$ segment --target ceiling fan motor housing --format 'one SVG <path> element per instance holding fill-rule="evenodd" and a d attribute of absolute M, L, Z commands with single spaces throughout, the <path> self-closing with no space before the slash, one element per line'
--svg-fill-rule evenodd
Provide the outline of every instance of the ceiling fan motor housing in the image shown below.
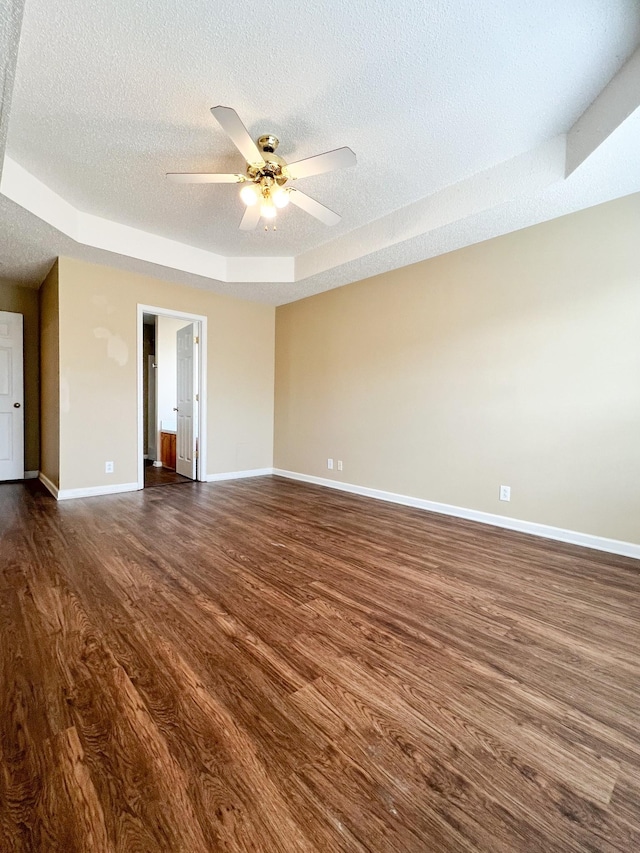
<path fill-rule="evenodd" d="M 257 141 L 258 146 L 264 157 L 264 163 L 260 164 L 248 164 L 247 169 L 247 174 L 250 180 L 256 183 L 269 186 L 275 185 L 282 186 L 287 182 L 288 177 L 283 170 L 286 165 L 285 161 L 274 153 L 280 141 L 273 135 L 268 134 L 260 137 Z"/>
<path fill-rule="evenodd" d="M 257 140 L 258 146 L 262 152 L 270 154 L 274 153 L 279 144 L 278 138 L 271 134 L 267 134 L 262 136 Z"/>

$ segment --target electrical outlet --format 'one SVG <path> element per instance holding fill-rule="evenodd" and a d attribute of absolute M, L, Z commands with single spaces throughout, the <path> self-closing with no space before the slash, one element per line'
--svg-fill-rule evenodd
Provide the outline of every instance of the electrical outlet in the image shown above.
<path fill-rule="evenodd" d="M 109 474 L 114 472 L 114 462 L 112 461 L 106 461 L 105 464 L 105 473 Z"/>
<path fill-rule="evenodd" d="M 329 470 L 333 470 L 334 466 L 334 461 L 332 458 L 328 458 L 327 461 L 327 467 Z"/>
<path fill-rule="evenodd" d="M 337 465 L 337 469 L 338 471 L 342 471 L 343 469 L 343 464 L 342 460 L 338 460 Z"/>
<path fill-rule="evenodd" d="M 502 501 L 510 501 L 510 493 L 511 491 L 510 486 L 501 485 L 500 488 L 499 499 Z"/>

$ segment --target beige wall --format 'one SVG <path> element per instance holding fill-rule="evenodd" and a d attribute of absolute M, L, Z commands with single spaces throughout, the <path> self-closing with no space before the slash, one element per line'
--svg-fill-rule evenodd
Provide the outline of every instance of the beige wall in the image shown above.
<path fill-rule="evenodd" d="M 277 309 L 275 467 L 640 544 L 640 198 L 639 194 L 282 307 Z M 326 457 L 344 460 L 344 472 L 327 472 Z M 498 501 L 499 485 L 511 485 L 511 503 Z"/>
<path fill-rule="evenodd" d="M 274 308 L 230 298 L 67 258 L 60 258 L 60 372 L 61 376 L 60 451 L 60 486 L 63 490 L 137 482 L 137 381 L 136 377 L 137 303 L 208 316 L 208 443 L 207 474 L 271 467 L 273 450 Z M 104 462 L 114 460 L 114 474 L 104 474 Z"/>
<path fill-rule="evenodd" d="M 38 291 L 0 279 L 0 311 L 5 311 L 22 314 L 24 318 L 24 371 L 25 467 L 25 471 L 36 471 L 39 467 L 39 333 L 38 306 Z"/>
<path fill-rule="evenodd" d="M 49 479 L 54 486 L 59 487 L 60 463 L 59 427 L 60 409 L 59 351 L 59 310 L 58 263 L 56 263 L 41 286 L 39 293 L 40 311 L 40 409 L 41 413 L 40 432 L 41 439 L 40 454 L 40 472 Z"/>

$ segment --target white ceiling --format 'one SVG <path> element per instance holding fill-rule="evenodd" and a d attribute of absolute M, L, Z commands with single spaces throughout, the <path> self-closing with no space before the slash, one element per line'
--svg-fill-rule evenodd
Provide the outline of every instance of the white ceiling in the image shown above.
<path fill-rule="evenodd" d="M 0 206 L 0 276 L 38 285 L 55 255 L 67 254 L 277 304 L 640 190 L 639 62 L 640 4 L 635 0 L 484 0 L 370 0 L 353 4 L 325 0 L 304 5 L 275 0 L 269 5 L 243 0 L 222 7 L 205 0 L 27 0 L 9 120 Z M 217 103 L 235 107 L 253 137 L 270 131 L 282 140 L 278 153 L 290 162 L 346 144 L 357 153 L 357 167 L 302 180 L 296 185 L 344 216 L 340 224 L 330 229 L 292 206 L 278 216 L 278 231 L 239 232 L 243 208 L 235 185 L 175 185 L 164 179 L 167 171 L 244 171 L 243 159 L 208 112 Z M 589 147 L 587 160 L 565 179 L 566 135 L 633 54 L 630 78 L 620 84 L 626 110 L 616 116 L 611 96 L 591 122 L 611 121 L 611 135 Z"/>

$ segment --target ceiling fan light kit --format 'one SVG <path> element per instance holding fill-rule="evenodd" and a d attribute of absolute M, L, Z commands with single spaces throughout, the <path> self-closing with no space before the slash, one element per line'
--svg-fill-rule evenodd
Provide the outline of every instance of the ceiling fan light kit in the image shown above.
<path fill-rule="evenodd" d="M 247 208 L 239 227 L 243 230 L 253 230 L 261 217 L 273 221 L 279 209 L 284 209 L 290 202 L 329 226 L 337 224 L 341 219 L 339 215 L 298 189 L 287 185 L 290 181 L 321 174 L 354 165 L 357 161 L 354 152 L 344 147 L 289 164 L 275 154 L 280 141 L 274 135 L 266 134 L 259 137 L 255 144 L 236 112 L 230 107 L 218 106 L 210 110 L 246 160 L 246 174 L 169 173 L 166 178 L 179 183 L 245 183 L 238 195 Z"/>
<path fill-rule="evenodd" d="M 268 219 L 272 219 L 276 217 L 277 211 L 275 206 L 272 200 L 268 194 L 265 194 L 262 202 L 260 208 L 260 213 L 263 218 Z"/>
<path fill-rule="evenodd" d="M 243 202 L 246 206 L 250 206 L 255 204 L 258 202 L 259 198 L 258 194 L 256 190 L 251 184 L 242 188 L 240 192 L 240 197 Z"/>
<path fill-rule="evenodd" d="M 289 195 L 290 193 L 288 189 L 279 188 L 271 194 L 272 200 L 276 208 L 282 209 L 286 207 L 289 203 Z"/>

